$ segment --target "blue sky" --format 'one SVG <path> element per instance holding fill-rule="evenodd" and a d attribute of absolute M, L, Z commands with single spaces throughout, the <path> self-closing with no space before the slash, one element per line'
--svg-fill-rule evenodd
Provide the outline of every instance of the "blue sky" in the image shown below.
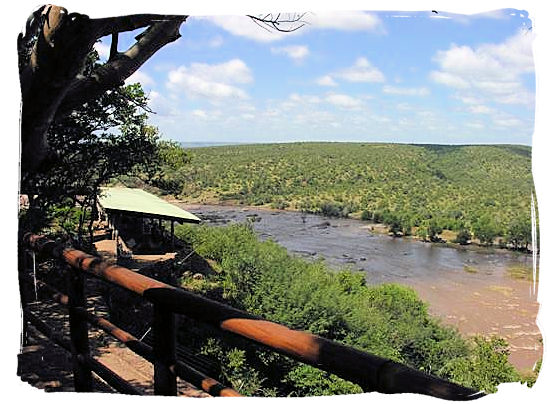
<path fill-rule="evenodd" d="M 254 142 L 335 141 L 471 144 L 476 143 L 503 143 L 530 144 L 534 127 L 535 75 L 531 48 L 532 34 L 528 12 L 506 9 L 488 13 L 468 16 L 438 12 L 373 12 L 307 13 L 303 18 L 307 25 L 291 34 L 266 31 L 244 16 L 190 17 L 180 30 L 183 37 L 159 51 L 126 83 L 140 81 L 150 98 L 150 106 L 156 112 L 149 121 L 159 128 L 164 137 L 184 142 Z M 108 53 L 109 37 L 96 46 L 103 58 Z M 136 32 L 121 39 L 119 50 L 130 44 Z"/>

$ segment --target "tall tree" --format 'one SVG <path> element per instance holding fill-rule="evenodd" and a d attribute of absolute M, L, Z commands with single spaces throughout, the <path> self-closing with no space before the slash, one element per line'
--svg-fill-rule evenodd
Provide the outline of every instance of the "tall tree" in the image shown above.
<path fill-rule="evenodd" d="M 101 186 L 114 177 L 140 171 L 154 173 L 154 168 L 159 162 L 159 138 L 156 128 L 147 125 L 147 99 L 140 85 L 135 84 L 128 86 L 120 86 L 107 92 L 75 109 L 71 114 L 58 122 L 53 123 L 48 130 L 47 137 L 50 150 L 56 155 L 55 164 L 43 164 L 40 171 L 30 172 L 21 182 L 21 191 L 30 195 L 30 206 L 22 226 L 28 230 L 36 231 L 48 223 L 49 214 L 54 206 L 57 210 L 64 207 L 70 214 L 70 209 L 76 205 L 81 207 L 80 236 L 83 230 L 85 211 L 90 208 L 93 210 Z M 97 61 L 97 54 L 94 50 L 89 56 L 83 73 L 89 75 L 102 66 Z"/>
<path fill-rule="evenodd" d="M 82 14 L 68 12 L 65 8 L 53 5 L 45 5 L 36 10 L 28 19 L 25 32 L 18 36 L 19 69 L 22 97 L 21 133 L 22 151 L 21 162 L 22 178 L 36 171 L 49 159 L 56 159 L 49 146 L 48 131 L 51 126 L 61 121 L 68 116 L 77 108 L 118 87 L 157 51 L 167 44 L 180 38 L 179 29 L 188 16 L 181 15 L 165 15 L 141 14 L 118 17 L 94 19 Z M 108 35 L 112 36 L 109 61 L 89 75 L 82 75 L 85 62 L 96 41 Z M 127 50 L 118 52 L 118 33 L 135 30 L 139 28 L 147 28 L 136 38 L 136 42 Z"/>

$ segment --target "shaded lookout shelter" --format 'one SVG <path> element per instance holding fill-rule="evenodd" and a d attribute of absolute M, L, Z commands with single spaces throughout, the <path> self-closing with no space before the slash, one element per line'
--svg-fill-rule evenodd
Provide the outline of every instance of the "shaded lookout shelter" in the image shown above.
<path fill-rule="evenodd" d="M 111 187 L 104 187 L 101 191 L 98 201 L 98 211 L 101 217 L 106 220 L 112 234 L 112 238 L 121 244 L 123 252 L 130 253 L 157 253 L 161 250 L 165 252 L 168 244 L 173 252 L 175 246 L 174 239 L 174 223 L 200 223 L 200 219 L 195 215 L 143 190 L 135 188 Z M 165 221 L 170 223 L 170 233 L 167 232 L 164 226 Z"/>

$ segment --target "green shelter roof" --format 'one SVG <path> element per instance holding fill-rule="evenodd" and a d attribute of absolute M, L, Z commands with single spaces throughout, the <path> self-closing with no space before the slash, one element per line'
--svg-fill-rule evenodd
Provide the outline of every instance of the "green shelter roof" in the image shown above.
<path fill-rule="evenodd" d="M 196 216 L 158 197 L 140 189 L 134 188 L 112 187 L 103 187 L 99 199 L 99 203 L 104 209 L 137 213 L 146 216 L 178 221 L 183 222 L 199 223 L 200 219 Z"/>

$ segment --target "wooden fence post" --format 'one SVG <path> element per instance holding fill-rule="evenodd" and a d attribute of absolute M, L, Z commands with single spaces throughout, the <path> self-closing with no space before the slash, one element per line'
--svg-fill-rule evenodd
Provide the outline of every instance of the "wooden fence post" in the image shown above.
<path fill-rule="evenodd" d="M 91 370 L 84 363 L 79 357 L 86 357 L 90 355 L 88 336 L 88 327 L 86 319 L 77 312 L 79 308 L 86 311 L 86 299 L 84 283 L 85 279 L 84 274 L 70 266 L 66 266 L 68 277 L 68 291 L 69 299 L 68 303 L 69 315 L 69 321 L 73 367 L 74 383 L 75 391 L 80 392 L 89 392 L 93 391 L 93 382 Z"/>
<path fill-rule="evenodd" d="M 176 319 L 174 314 L 161 305 L 155 303 L 154 308 L 153 330 L 154 334 L 154 395 L 174 396 L 177 395 L 177 380 L 175 372 L 176 352 L 176 338 L 175 334 L 176 326 Z"/>

